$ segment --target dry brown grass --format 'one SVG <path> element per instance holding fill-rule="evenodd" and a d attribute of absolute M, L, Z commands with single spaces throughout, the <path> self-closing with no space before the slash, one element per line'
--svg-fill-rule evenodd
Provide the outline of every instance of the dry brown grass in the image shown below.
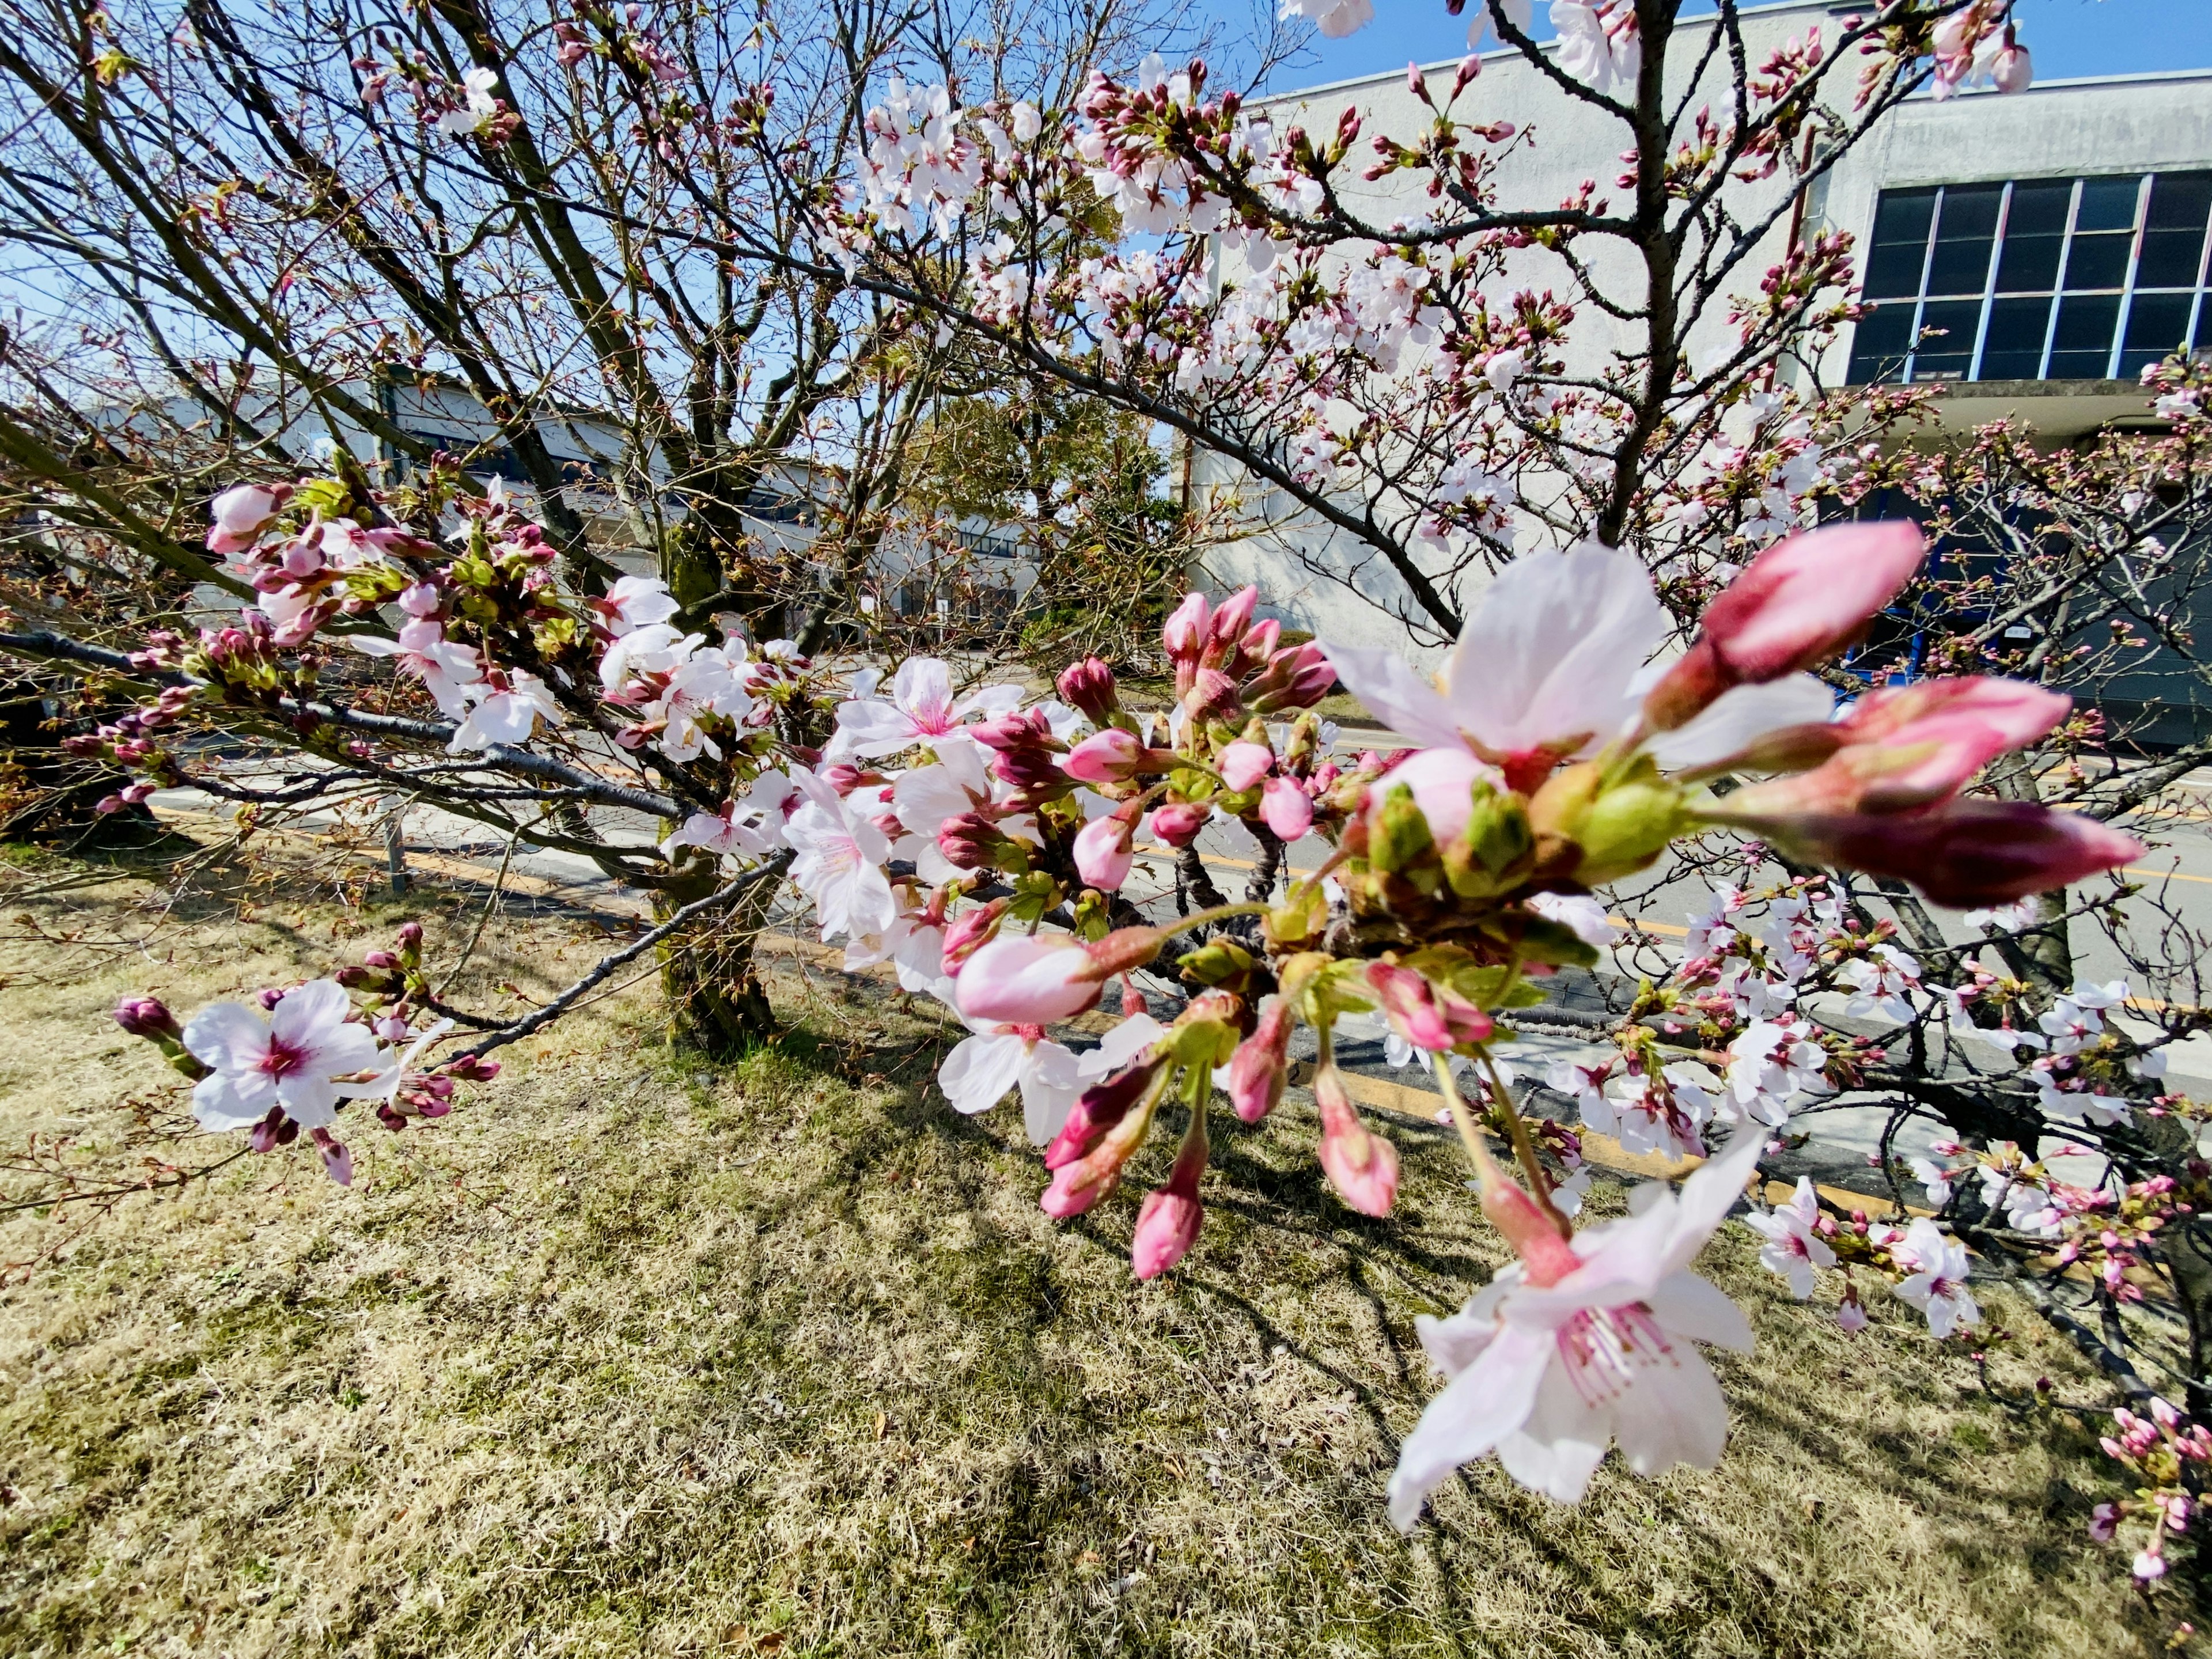
<path fill-rule="evenodd" d="M 1739 1228 L 1711 1249 L 1709 1269 L 1753 1311 L 1759 1352 L 1720 1363 L 1736 1426 L 1720 1469 L 1640 1484 L 1608 1465 L 1586 1506 L 1562 1510 L 1478 1468 L 1410 1540 L 1387 1526 L 1381 1496 L 1396 1444 L 1428 1394 L 1411 1319 L 1462 1299 L 1500 1260 L 1439 1144 L 1408 1143 L 1405 1202 L 1388 1224 L 1352 1216 L 1318 1189 L 1305 1108 L 1220 1139 L 1202 1246 L 1168 1283 L 1133 1285 L 1124 1257 L 1131 1206 L 1059 1227 L 1036 1209 L 1041 1172 L 1011 1113 L 969 1122 L 921 1090 L 945 1030 L 836 986 L 778 988 L 808 1030 L 787 1049 L 718 1070 L 678 1065 L 654 1047 L 642 994 L 556 1031 L 441 1127 L 398 1139 L 356 1129 L 362 1182 L 341 1192 L 304 1159 L 252 1159 L 180 1199 L 140 1199 L 2 1292 L 0 1652 L 462 1654 L 643 1652 L 2068 1656 L 2148 1651 L 2172 1624 L 2125 1589 L 2124 1565 L 2081 1531 L 2103 1478 L 2086 1437 L 2012 1419 L 1894 1304 L 1856 1341 L 1778 1293 Z M 152 1053 L 106 1023 L 113 996 L 149 984 L 179 1002 L 325 969 L 395 918 L 280 902 L 245 925 L 204 906 L 144 951 L 92 947 L 144 932 L 143 884 L 118 882 L 7 903 L 79 944 L 42 943 L 16 923 L 0 1001 L 0 1135 L 73 1129 L 88 1158 L 112 1157 L 119 1097 L 163 1085 Z M 544 922 L 473 977 L 543 983 L 575 924 Z M 2068 1356 L 2025 1327 L 2013 1381 L 2047 1370 L 2076 1399 L 2096 1392 Z M 0 1232 L 0 1258 L 23 1259 L 59 1237 L 57 1221 L 24 1216 Z"/>

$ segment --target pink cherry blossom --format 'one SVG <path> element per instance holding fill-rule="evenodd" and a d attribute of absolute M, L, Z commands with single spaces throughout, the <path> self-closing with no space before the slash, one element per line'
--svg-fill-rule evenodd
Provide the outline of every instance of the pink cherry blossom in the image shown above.
<path fill-rule="evenodd" d="M 890 846 L 883 830 L 811 771 L 795 767 L 788 776 L 805 799 L 789 816 L 782 831 L 797 854 L 791 866 L 791 880 L 814 902 L 822 939 L 827 940 L 842 934 L 860 938 L 882 933 L 896 915 L 896 904 L 882 866 L 890 856 Z"/>
<path fill-rule="evenodd" d="M 1745 1224 L 1767 1241 L 1759 1252 L 1761 1264 L 1789 1282 L 1792 1295 L 1802 1301 L 1810 1296 L 1815 1284 L 1815 1270 L 1835 1266 L 1835 1252 L 1820 1237 L 1814 1228 L 1820 1218 L 1818 1200 L 1809 1179 L 1802 1176 L 1790 1201 L 1764 1213 L 1755 1210 L 1745 1216 Z"/>
<path fill-rule="evenodd" d="M 544 681 L 524 670 L 489 670 L 483 679 L 461 688 L 471 706 L 448 746 L 453 753 L 527 743 L 540 719 L 550 726 L 561 724 L 561 712 Z"/>
<path fill-rule="evenodd" d="M 1940 1340 L 1979 1322 L 1979 1310 L 1966 1285 L 1970 1261 L 1964 1247 L 1941 1231 L 1931 1220 L 1916 1217 L 1901 1242 L 1891 1247 L 1893 1258 L 1914 1270 L 1896 1286 L 1896 1295 L 1923 1310 L 1932 1334 Z"/>
<path fill-rule="evenodd" d="M 1034 1145 L 1048 1144 L 1063 1127 L 1080 1089 L 1077 1057 L 1061 1044 L 1047 1039 L 1039 1026 L 996 1024 L 970 1021 L 971 1035 L 956 1046 L 939 1069 L 937 1080 L 946 1097 L 959 1112 L 972 1115 L 989 1109 L 1018 1087 L 1023 1101 L 1025 1129 Z"/>
<path fill-rule="evenodd" d="M 1679 1190 L 1652 1193 L 1628 1218 L 1584 1231 L 1565 1243 L 1571 1269 L 1550 1262 L 1507 1267 L 1455 1316 L 1416 1321 L 1424 1348 L 1450 1380 L 1405 1442 L 1389 1492 L 1393 1520 L 1410 1530 L 1429 1494 L 1460 1465 L 1493 1452 L 1515 1480 L 1560 1502 L 1578 1501 L 1609 1443 L 1617 1440 L 1632 1469 L 1649 1478 L 1679 1462 L 1709 1469 L 1717 1462 L 1727 1434 L 1726 1403 L 1695 1343 L 1749 1350 L 1753 1334 L 1739 1309 L 1688 1266 L 1728 1212 L 1755 1168 L 1761 1137 L 1744 1135 L 1693 1173 Z"/>
<path fill-rule="evenodd" d="M 939 659 L 916 658 L 902 662 L 895 677 L 889 701 L 870 698 L 845 702 L 837 710 L 837 743 L 851 754 L 870 757 L 895 754 L 921 742 L 956 732 L 971 713 L 990 717 L 1010 712 L 1022 702 L 1018 686 L 993 686 L 957 699 L 952 693 L 949 665 Z"/>
<path fill-rule="evenodd" d="M 1243 740 L 1227 745 L 1218 758 L 1218 768 L 1224 785 L 1231 792 L 1241 793 L 1257 786 L 1274 765 L 1275 755 L 1267 745 Z"/>
<path fill-rule="evenodd" d="M 277 1107 L 303 1128 L 311 1129 L 334 1122 L 338 1099 L 374 1091 L 374 1082 L 346 1083 L 339 1079 L 379 1067 L 382 1051 L 368 1027 L 349 1021 L 351 1005 L 345 991 L 335 980 L 316 980 L 285 994 L 266 1018 L 240 1002 L 218 1003 L 198 1012 L 183 1028 L 183 1047 L 212 1069 L 193 1088 L 193 1115 L 210 1131 L 250 1127 Z"/>

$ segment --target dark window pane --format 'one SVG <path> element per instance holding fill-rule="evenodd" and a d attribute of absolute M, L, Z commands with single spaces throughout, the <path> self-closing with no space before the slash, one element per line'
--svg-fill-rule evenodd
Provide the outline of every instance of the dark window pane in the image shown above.
<path fill-rule="evenodd" d="M 1861 385 L 1900 379 L 1905 360 L 1909 350 L 1915 306 L 1911 301 L 1875 307 L 1856 326 L 1847 379 L 1850 384 Z"/>
<path fill-rule="evenodd" d="M 2122 231 L 2085 234 L 2077 231 L 2071 245 L 2067 262 L 2065 287 L 2069 289 L 2115 289 L 2124 285 L 2133 238 L 2132 232 Z"/>
<path fill-rule="evenodd" d="M 2108 378 L 2110 349 L 2119 305 L 2118 295 L 2068 296 L 2061 301 L 2046 378 L 2055 380 Z"/>
<path fill-rule="evenodd" d="M 2136 285 L 2142 288 L 2192 287 L 2197 282 L 2209 209 L 2212 209 L 2212 173 L 2160 174 L 2154 179 Z"/>
<path fill-rule="evenodd" d="M 2187 293 L 2140 295 L 2134 295 L 2129 315 L 2119 369 L 2122 378 L 2134 378 L 2147 365 L 2164 358 L 2182 343 L 2187 333 L 2193 295 Z"/>
<path fill-rule="evenodd" d="M 1948 187 L 1943 193 L 1926 292 L 1931 295 L 1980 295 L 1985 285 L 2002 195 L 2002 185 Z"/>
<path fill-rule="evenodd" d="M 2197 321 L 2192 345 L 2192 351 L 2199 354 L 2212 353 L 2212 302 L 2200 304 Z"/>
<path fill-rule="evenodd" d="M 1997 281 L 1999 292 L 2047 292 L 2055 287 L 2072 189 L 2071 181 L 2014 184 L 2008 216 Z"/>
<path fill-rule="evenodd" d="M 1864 295 L 1870 299 L 1884 299 L 1918 294 L 1927 240 L 1937 192 L 1931 189 L 1881 194 L 1878 205 L 1874 235 L 1868 261 Z"/>
<path fill-rule="evenodd" d="M 2085 179 L 2075 228 L 2076 233 L 2123 230 L 2133 231 L 2136 225 L 2136 212 L 2140 181 L 2138 177 Z"/>
<path fill-rule="evenodd" d="M 1992 301 L 1978 378 L 1984 380 L 2034 380 L 2039 377 L 2051 301 L 2047 295 L 2028 298 L 1999 299 Z"/>
<path fill-rule="evenodd" d="M 1920 337 L 1914 354 L 1911 370 L 1914 381 L 1964 378 L 1972 357 L 1981 307 L 1979 300 L 1930 302 L 1923 307 Z"/>

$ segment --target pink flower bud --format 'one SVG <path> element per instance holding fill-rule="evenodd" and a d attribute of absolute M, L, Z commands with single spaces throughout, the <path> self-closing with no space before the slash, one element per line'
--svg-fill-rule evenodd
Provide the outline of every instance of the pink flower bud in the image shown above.
<path fill-rule="evenodd" d="M 1237 642 L 1251 625 L 1258 596 L 1257 586 L 1248 586 L 1229 599 L 1212 614 L 1208 629 L 1210 643 L 1218 647 L 1230 647 Z"/>
<path fill-rule="evenodd" d="M 1294 1022 L 1290 1005 L 1285 998 L 1273 994 L 1261 1002 L 1256 1029 L 1239 1044 L 1231 1060 L 1228 1092 L 1237 1116 L 1246 1124 L 1256 1124 L 1280 1102 L 1285 1086 L 1288 1046 Z"/>
<path fill-rule="evenodd" d="M 1202 830 L 1210 814 L 1211 808 L 1202 804 L 1170 801 L 1154 810 L 1151 816 L 1152 834 L 1165 845 L 1178 848 L 1188 845 Z"/>
<path fill-rule="evenodd" d="M 1132 1263 L 1136 1278 L 1152 1279 L 1177 1263 L 1194 1243 L 1203 1222 L 1203 1210 L 1197 1195 L 1200 1180 L 1206 1164 L 1209 1148 L 1202 1114 L 1194 1117 L 1166 1184 L 1147 1195 L 1141 1206 L 1132 1241 Z"/>
<path fill-rule="evenodd" d="M 1116 891 L 1127 879 L 1133 865 L 1132 824 L 1117 812 L 1090 822 L 1074 840 L 1073 854 L 1077 870 L 1085 884 L 1103 891 Z"/>
<path fill-rule="evenodd" d="M 1045 1024 L 1065 1019 L 1097 1005 L 1103 979 L 1091 954 L 1075 942 L 1060 936 L 1013 936 L 995 939 L 975 951 L 957 972 L 955 1000 L 963 1015 L 988 1024 Z"/>
<path fill-rule="evenodd" d="M 2121 1512 L 2116 1503 L 2106 1502 L 2095 1505 L 2087 1529 L 2089 1537 L 2099 1543 L 2110 1542 L 2115 1534 Z"/>
<path fill-rule="evenodd" d="M 1838 525 L 1788 538 L 1762 552 L 1708 608 L 1697 641 L 1646 697 L 1645 723 L 1661 732 L 1681 726 L 1735 684 L 1767 683 L 1820 663 L 1848 644 L 1909 581 L 1925 557 L 1925 544 L 1917 526 L 1905 520 Z"/>
<path fill-rule="evenodd" d="M 1228 745 L 1218 758 L 1218 768 L 1225 787 L 1233 793 L 1243 793 L 1255 787 L 1274 765 L 1275 755 L 1267 744 L 1239 740 Z"/>
<path fill-rule="evenodd" d="M 1079 742 L 1061 762 L 1062 770 L 1079 781 L 1092 784 L 1122 782 L 1134 776 L 1147 752 L 1134 734 L 1122 729 L 1109 727 Z"/>
<path fill-rule="evenodd" d="M 1209 636 L 1210 607 L 1202 593 L 1193 592 L 1188 595 L 1163 626 L 1163 646 L 1169 656 L 1180 663 L 1187 659 L 1194 663 Z"/>
<path fill-rule="evenodd" d="M 312 1139 L 331 1179 L 341 1186 L 350 1186 L 353 1172 L 350 1154 L 346 1146 L 334 1139 L 327 1128 L 319 1127 L 312 1131 Z"/>
<path fill-rule="evenodd" d="M 1222 670 L 1208 666 L 1199 668 L 1190 678 L 1190 684 L 1181 691 L 1181 702 L 1192 716 L 1200 720 L 1219 720 L 1232 724 L 1239 722 L 1242 707 L 1236 681 Z"/>
<path fill-rule="evenodd" d="M 1353 1107 L 1337 1070 L 1332 1063 L 1317 1074 L 1314 1088 L 1322 1129 L 1318 1157 L 1326 1175 L 1342 1199 L 1353 1209 L 1374 1218 L 1387 1215 L 1392 1207 L 1399 1179 L 1399 1160 L 1392 1143 L 1368 1131 Z"/>
<path fill-rule="evenodd" d="M 1839 1327 L 1847 1333 L 1855 1334 L 1863 1330 L 1869 1322 L 1867 1313 L 1863 1304 L 1856 1300 L 1844 1302 L 1838 1308 L 1837 1317 Z"/>
<path fill-rule="evenodd" d="M 2132 1568 L 2133 1575 L 2140 1583 L 2148 1583 L 2163 1577 L 2167 1569 L 2161 1553 L 2154 1547 L 2139 1553 L 2135 1559 Z"/>
<path fill-rule="evenodd" d="M 435 583 L 425 581 L 413 584 L 403 590 L 396 602 L 404 614 L 419 620 L 426 620 L 435 616 L 441 608 L 441 595 Z"/>
<path fill-rule="evenodd" d="M 1248 664 L 1268 661 L 1276 651 L 1281 631 L 1281 623 L 1271 618 L 1262 620 L 1248 631 L 1237 644 L 1237 655 L 1241 663 Z"/>
<path fill-rule="evenodd" d="M 1462 747 L 1443 747 L 1419 751 L 1384 774 L 1367 790 L 1367 809 L 1370 820 L 1378 817 L 1391 790 L 1401 784 L 1408 787 L 1436 843 L 1441 846 L 1461 836 L 1473 812 L 1474 788 L 1479 781 L 1503 790 L 1505 782 L 1502 774 Z"/>
<path fill-rule="evenodd" d="M 1294 842 L 1303 838 L 1310 829 L 1314 816 L 1313 801 L 1296 780 L 1277 776 L 1267 781 L 1263 789 L 1261 814 L 1271 832 L 1285 843 Z"/>
<path fill-rule="evenodd" d="M 410 921 L 403 925 L 398 931 L 397 943 L 401 952 L 410 952 L 419 950 L 424 938 L 424 931 L 421 922 Z"/>
<path fill-rule="evenodd" d="M 1159 1091 L 1147 1088 L 1139 1096 L 1132 1107 L 1106 1127 L 1083 1156 L 1055 1165 L 1053 1181 L 1040 1200 L 1040 1207 L 1058 1219 L 1085 1212 L 1117 1188 L 1122 1168 L 1146 1139 Z"/>
<path fill-rule="evenodd" d="M 1011 901 L 999 897 L 975 909 L 966 911 L 945 926 L 941 949 L 943 970 L 955 975 L 976 951 L 994 938 Z"/>
<path fill-rule="evenodd" d="M 1908 881 L 1935 902 L 1961 908 L 1990 907 L 2063 887 L 2143 856 L 2143 843 L 2092 820 L 2028 802 L 1961 798 L 1917 811 L 1889 815 L 1838 814 L 1760 823 L 1760 832 L 1814 860 Z"/>
<path fill-rule="evenodd" d="M 173 1013 L 159 1000 L 150 997 L 124 997 L 112 1011 L 115 1022 L 125 1033 L 145 1038 L 181 1040 L 181 1028 Z"/>
<path fill-rule="evenodd" d="M 242 483 L 220 493 L 210 505 L 213 526 L 205 539 L 209 550 L 221 554 L 240 553 L 252 548 L 268 523 L 274 519 L 290 493 L 289 484 L 274 489 Z"/>
<path fill-rule="evenodd" d="M 1265 714 L 1310 707 L 1321 701 L 1336 683 L 1336 672 L 1318 643 L 1311 642 L 1273 651 L 1261 674 L 1243 689 L 1245 704 L 1255 712 Z"/>
<path fill-rule="evenodd" d="M 1999 94 L 2014 94 L 2027 89 L 2033 80 L 2033 68 L 2028 50 L 2014 42 L 2001 49 L 1990 64 L 1990 71 L 1991 83 Z"/>
<path fill-rule="evenodd" d="M 983 813 L 972 811 L 949 816 L 939 827 L 936 838 L 938 846 L 948 861 L 964 871 L 993 867 L 1000 852 L 1008 845 L 1009 838 Z"/>
<path fill-rule="evenodd" d="M 1495 1024 L 1483 1010 L 1433 983 L 1417 972 L 1383 960 L 1369 964 L 1364 975 L 1385 1016 L 1398 1034 L 1416 1047 L 1430 1052 L 1446 1052 L 1462 1044 L 1484 1042 L 1492 1036 Z"/>
<path fill-rule="evenodd" d="M 1061 699 L 1085 714 L 1095 724 L 1104 727 L 1119 709 L 1116 680 L 1109 665 L 1094 655 L 1064 669 L 1057 678 L 1056 688 Z"/>

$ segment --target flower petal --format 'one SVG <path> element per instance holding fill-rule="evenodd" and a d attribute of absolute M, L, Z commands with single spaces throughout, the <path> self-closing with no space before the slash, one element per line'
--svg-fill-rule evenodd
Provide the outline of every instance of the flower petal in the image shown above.
<path fill-rule="evenodd" d="M 1640 1476 L 1654 1477 L 1679 1462 L 1709 1469 L 1717 1463 L 1726 1440 L 1727 1410 L 1720 1388 L 1705 1361 L 1692 1347 L 1677 1348 L 1672 1359 L 1638 1367 L 1633 1385 L 1620 1397 L 1615 1410 L 1614 1432 L 1630 1467 Z"/>
<path fill-rule="evenodd" d="M 1683 1272 L 1668 1276 L 1656 1287 L 1645 1304 L 1668 1334 L 1726 1347 L 1736 1352 L 1749 1352 L 1753 1345 L 1753 1333 L 1743 1312 L 1728 1296 L 1707 1280 L 1693 1273 Z"/>
<path fill-rule="evenodd" d="M 1392 651 L 1326 644 L 1322 647 L 1345 689 L 1394 732 L 1420 746 L 1465 745 L 1445 698 L 1428 679 Z"/>
<path fill-rule="evenodd" d="M 1403 1530 L 1411 1530 L 1429 1493 L 1448 1479 L 1458 1466 L 1485 1455 L 1526 1421 L 1556 1349 L 1548 1334 L 1505 1328 L 1489 1344 L 1474 1363 L 1432 1400 L 1405 1443 L 1388 1490 L 1391 1520 Z"/>
<path fill-rule="evenodd" d="M 1025 1043 L 1018 1036 L 970 1036 L 956 1047 L 940 1067 L 938 1081 L 949 1101 L 962 1113 L 974 1115 L 997 1105 L 1017 1085 L 1025 1056 Z"/>

